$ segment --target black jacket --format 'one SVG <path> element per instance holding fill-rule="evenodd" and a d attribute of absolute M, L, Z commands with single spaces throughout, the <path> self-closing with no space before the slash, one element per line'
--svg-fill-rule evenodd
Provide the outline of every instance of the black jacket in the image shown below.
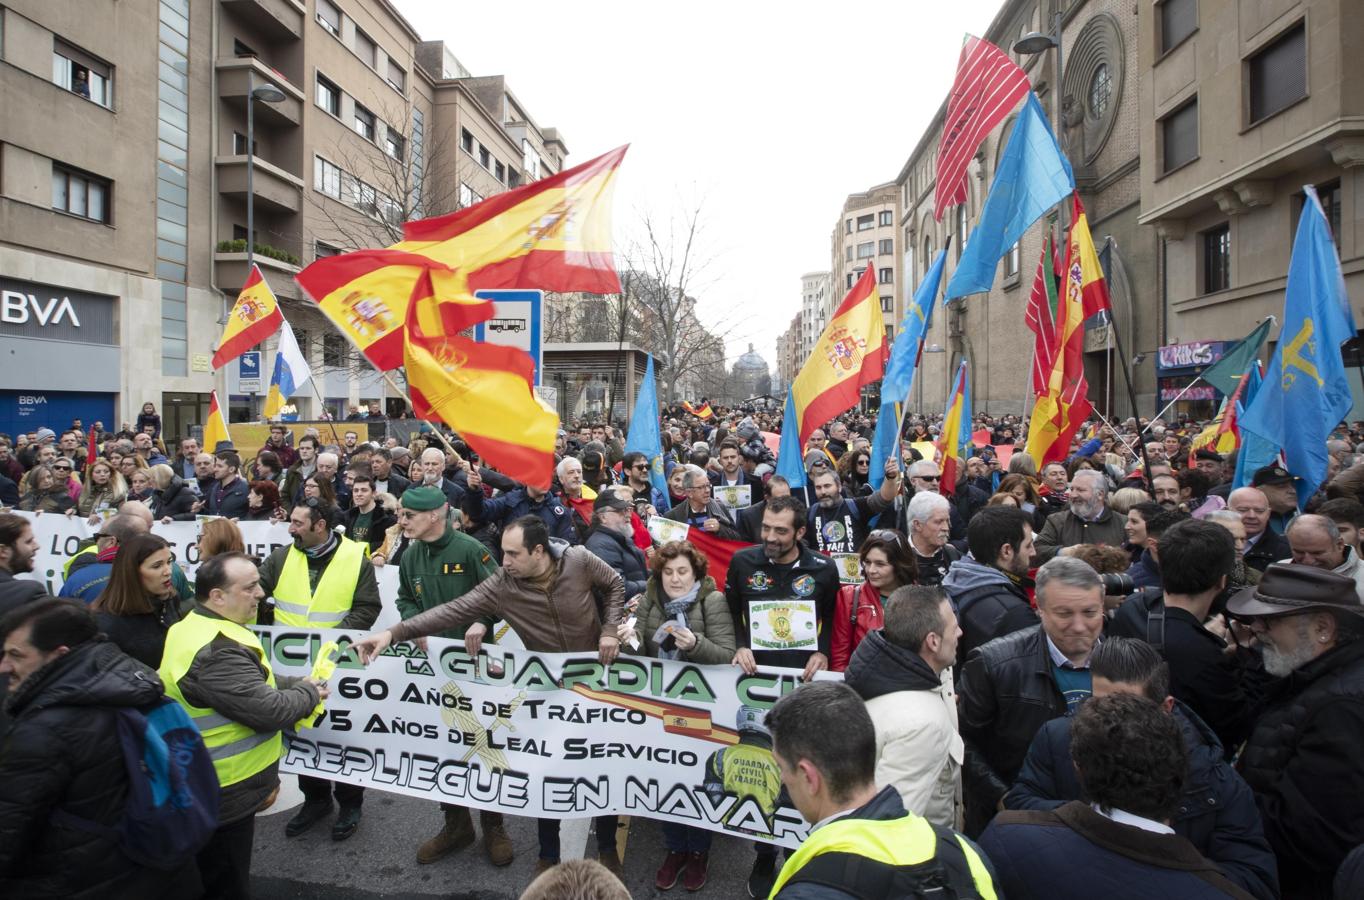
<path fill-rule="evenodd" d="M 376 503 L 372 511 L 370 524 L 363 541 L 369 546 L 371 553 L 377 551 L 382 544 L 387 530 L 397 522 L 397 516 L 381 504 Z M 352 506 L 345 511 L 344 522 L 347 536 L 354 540 L 361 539 L 351 533 L 361 513 L 358 507 Z"/>
<path fill-rule="evenodd" d="M 1237 766 L 1255 794 L 1269 842 L 1277 855 L 1284 898 L 1330 898 L 1332 878 L 1348 853 L 1364 841 L 1364 817 L 1361 813 L 1361 800 L 1364 796 L 1364 766 L 1360 762 L 1361 737 L 1364 733 L 1364 639 L 1331 650 L 1296 670 L 1276 686 L 1246 745 Z"/>
<path fill-rule="evenodd" d="M 20 498 L 17 483 L 13 480 L 0 473 L 0 506 L 13 508 L 19 506 Z"/>
<path fill-rule="evenodd" d="M 6 570 L 0 569 L 0 617 L 25 604 L 46 597 L 48 593 L 45 586 L 42 582 L 26 579 L 19 579 Z"/>
<path fill-rule="evenodd" d="M 1036 624 L 1037 617 L 1021 584 L 994 567 L 983 565 L 970 556 L 955 561 L 941 582 L 947 592 L 956 611 L 962 632 L 958 647 L 958 660 L 965 660 L 974 649 L 996 638 Z"/>
<path fill-rule="evenodd" d="M 649 575 L 644 555 L 632 540 L 619 533 L 606 528 L 594 526 L 583 545 L 618 573 L 624 582 L 625 596 L 627 600 L 645 591 Z"/>
<path fill-rule="evenodd" d="M 1056 685 L 1051 672 L 1052 664 L 1042 626 L 1038 625 L 993 640 L 973 651 L 963 667 L 959 685 L 959 726 L 966 748 L 963 769 L 967 835 L 978 835 L 996 812 L 998 802 L 1018 775 L 1032 740 L 1046 722 L 1066 714 L 1066 700 Z"/>
<path fill-rule="evenodd" d="M 384 479 L 385 483 L 386 492 L 390 494 L 397 499 L 401 500 L 402 493 L 410 486 L 411 482 L 405 477 L 399 473 L 396 469 L 392 469 L 387 479 Z M 375 489 L 379 491 L 379 486 L 376 479 Z"/>
<path fill-rule="evenodd" d="M 164 490 L 155 492 L 152 503 L 153 516 L 158 519 L 168 517 L 180 521 L 194 520 L 195 514 L 192 510 L 193 504 L 200 499 L 184 480 L 175 474 Z"/>
<path fill-rule="evenodd" d="M 735 485 L 749 485 L 751 489 L 750 498 L 751 504 L 755 505 L 765 499 L 765 485 L 761 478 L 750 474 L 741 467 Z M 722 483 L 723 473 L 712 471 L 707 474 L 712 485 L 718 485 Z"/>
<path fill-rule="evenodd" d="M 881 631 L 870 631 L 853 653 L 844 674 L 844 681 L 866 700 L 897 692 L 935 690 L 943 686 L 942 680 L 919 654 L 892 643 L 886 639 Z"/>
<path fill-rule="evenodd" d="M 1228 656 L 1224 651 L 1225 644 L 1190 613 L 1182 609 L 1165 606 L 1162 592 L 1147 590 L 1132 594 L 1116 611 L 1108 627 L 1108 634 L 1149 641 L 1160 652 L 1170 667 L 1170 694 L 1187 705 L 1215 731 L 1228 757 L 1232 756 L 1249 734 L 1257 706 L 1258 686 L 1263 676 L 1249 668 L 1239 656 Z M 1161 612 L 1164 616 L 1163 628 L 1160 619 Z"/>
<path fill-rule="evenodd" d="M 162 601 L 152 600 L 155 611 L 151 613 L 121 616 L 99 611 L 95 613 L 100 630 L 121 650 L 139 662 L 155 670 L 160 667 L 167 633 L 171 626 L 180 620 L 178 597 Z"/>
<path fill-rule="evenodd" d="M 719 524 L 719 528 L 715 535 L 721 539 L 736 541 L 742 538 L 735 528 L 734 513 L 729 507 L 714 498 L 706 502 L 705 518 L 715 518 Z M 675 521 L 687 523 L 694 518 L 700 519 L 701 516 L 692 514 L 689 499 L 685 499 L 662 514 L 665 518 Z"/>
<path fill-rule="evenodd" d="M 114 711 L 117 707 L 143 707 L 164 695 L 157 674 L 123 654 L 111 643 L 98 639 L 78 646 L 29 677 L 8 700 L 12 722 L 0 745 L 0 896 L 19 898 L 98 898 L 152 896 L 175 876 L 166 872 L 151 873 L 126 858 L 113 839 L 51 822 L 57 810 L 110 826 L 120 820 L 129 788 Z"/>
<path fill-rule="evenodd" d="M 829 657 L 831 650 L 832 622 L 840 581 L 833 561 L 800 544 L 800 555 L 794 563 L 787 565 L 768 562 L 763 545 L 746 548 L 735 552 L 728 569 L 725 590 L 735 627 L 736 647 L 751 649 L 759 665 L 803 668 L 814 651 Z M 804 601 L 808 598 L 814 600 L 817 626 L 816 647 L 809 649 L 769 649 L 752 646 L 754 623 L 749 620 L 752 605 L 784 600 Z M 758 612 L 768 621 L 768 611 Z"/>
<path fill-rule="evenodd" d="M 210 514 L 230 518 L 239 518 L 245 515 L 248 509 L 249 497 L 249 483 L 239 476 L 226 486 L 220 481 L 213 485 L 204 511 Z"/>
<path fill-rule="evenodd" d="M 1189 757 L 1189 767 L 1179 807 L 1171 823 L 1176 833 L 1188 839 L 1204 857 L 1215 863 L 1229 879 L 1262 900 L 1278 897 L 1277 867 L 1249 787 L 1224 759 L 1222 746 L 1210 727 L 1177 700 L 1173 712 L 1179 725 Z M 1084 796 L 1070 755 L 1071 719 L 1055 719 L 1044 724 L 1033 741 L 1018 778 L 1003 800 L 1007 809 L 1051 810 Z"/>
<path fill-rule="evenodd" d="M 765 501 L 761 502 L 756 502 L 750 507 L 735 511 L 736 528 L 741 540 L 751 543 L 758 543 L 762 542 L 761 531 L 762 519 L 765 508 Z"/>
<path fill-rule="evenodd" d="M 1274 532 L 1271 527 L 1267 526 L 1259 539 L 1244 552 L 1243 559 L 1246 565 L 1263 573 L 1270 564 L 1292 557 L 1291 547 L 1285 537 Z"/>

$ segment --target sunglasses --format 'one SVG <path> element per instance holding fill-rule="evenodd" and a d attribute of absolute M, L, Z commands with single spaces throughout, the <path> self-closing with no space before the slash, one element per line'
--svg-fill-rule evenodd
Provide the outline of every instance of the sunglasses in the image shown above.
<path fill-rule="evenodd" d="M 926 475 L 922 475 L 918 476 L 912 476 L 912 478 L 929 482 L 936 482 L 940 481 L 940 475 L 934 475 L 930 476 Z"/>
<path fill-rule="evenodd" d="M 903 537 L 898 531 L 890 529 L 877 529 L 868 534 L 869 539 L 893 543 L 899 546 L 903 546 Z"/>

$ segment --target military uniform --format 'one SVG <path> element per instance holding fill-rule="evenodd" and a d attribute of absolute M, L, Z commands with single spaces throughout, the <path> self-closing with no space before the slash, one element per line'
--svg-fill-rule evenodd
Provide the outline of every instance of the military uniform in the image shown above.
<path fill-rule="evenodd" d="M 413 541 L 401 557 L 397 606 L 403 619 L 408 619 L 465 594 L 481 581 L 495 573 L 498 567 L 487 548 L 481 542 L 447 525 L 445 533 L 435 541 Z M 469 622 L 459 628 L 439 633 L 439 637 L 462 641 Z"/>

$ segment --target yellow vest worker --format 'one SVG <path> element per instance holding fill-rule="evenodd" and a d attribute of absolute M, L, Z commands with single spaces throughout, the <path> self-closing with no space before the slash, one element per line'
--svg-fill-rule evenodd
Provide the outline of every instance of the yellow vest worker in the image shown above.
<path fill-rule="evenodd" d="M 275 624 L 309 628 L 337 628 L 350 611 L 361 569 L 367 555 L 367 545 L 336 535 L 339 546 L 318 579 L 315 588 L 311 586 L 307 553 L 296 547 L 286 548 L 286 556 L 279 580 L 274 587 Z"/>

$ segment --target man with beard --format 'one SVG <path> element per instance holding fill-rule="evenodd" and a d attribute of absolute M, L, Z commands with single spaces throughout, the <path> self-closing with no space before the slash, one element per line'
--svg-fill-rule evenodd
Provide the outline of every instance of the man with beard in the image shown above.
<path fill-rule="evenodd" d="M 316 498 L 309 498 L 291 510 L 288 529 L 294 543 L 276 549 L 259 567 L 261 590 L 274 600 L 274 624 L 305 628 L 370 629 L 380 613 L 381 603 L 375 570 L 367 555 L 367 546 L 338 534 L 333 530 L 344 521 L 342 511 Z M 348 839 L 358 828 L 364 789 L 342 781 L 333 782 L 309 776 L 299 776 L 299 784 L 306 798 L 302 809 L 286 824 L 286 836 L 293 837 L 302 834 L 331 813 L 333 792 L 341 809 L 330 833 L 334 842 Z"/>
<path fill-rule="evenodd" d="M 1028 516 L 1016 508 L 997 506 L 981 510 L 968 526 L 967 538 L 971 556 L 956 561 L 942 583 L 953 602 L 963 631 L 958 654 L 963 660 L 976 648 L 996 638 L 1033 625 L 1037 622 L 1025 589 L 1027 576 L 1034 554 L 1033 534 Z"/>
<path fill-rule="evenodd" d="M 269 451 L 274 452 L 279 459 L 281 466 L 286 469 L 293 465 L 297 458 L 297 453 L 287 442 L 287 430 L 285 426 L 276 424 L 271 426 L 266 444 L 262 447 L 260 452 Z"/>
<path fill-rule="evenodd" d="M 750 505 L 760 502 L 764 499 L 764 486 L 762 480 L 745 471 L 740 443 L 735 439 L 727 438 L 720 444 L 718 454 L 719 472 L 710 472 L 709 477 L 713 486 L 748 486 L 750 490 Z"/>
<path fill-rule="evenodd" d="M 809 510 L 806 535 L 808 545 L 824 554 L 845 553 L 857 553 L 871 529 L 870 520 L 893 505 L 900 483 L 899 462 L 889 457 L 885 465 L 885 478 L 878 493 L 849 499 L 842 497 L 842 483 L 836 471 L 821 468 L 813 478 L 817 500 L 816 505 Z"/>
<path fill-rule="evenodd" d="M 419 464 L 413 471 L 415 477 L 419 470 L 421 479 L 420 484 L 438 488 L 445 496 L 449 505 L 459 507 L 465 495 L 465 488 L 451 479 L 445 477 L 446 457 L 442 448 L 430 447 L 422 451 Z"/>
<path fill-rule="evenodd" d="M 16 579 L 15 576 L 32 572 L 34 568 L 34 560 L 39 547 L 28 520 L 24 517 L 8 513 L 0 513 L 0 617 L 21 605 L 46 597 L 47 593 L 42 582 L 25 579 Z"/>
<path fill-rule="evenodd" d="M 807 516 L 803 503 L 793 496 L 766 500 L 761 529 L 762 544 L 736 551 L 728 568 L 725 591 L 734 621 L 737 646 L 734 662 L 750 675 L 761 665 L 802 669 L 806 682 L 828 667 L 836 597 L 840 584 L 835 563 L 802 544 Z M 776 876 L 776 846 L 760 844 L 748 884 L 750 897 L 766 897 Z"/>
<path fill-rule="evenodd" d="M 1359 760 L 1360 735 L 1364 733 L 1364 611 L 1353 580 L 1324 570 L 1290 564 L 1270 566 L 1259 585 L 1239 592 L 1228 604 L 1228 610 L 1239 622 L 1247 622 L 1260 648 L 1267 673 L 1284 678 L 1271 692 L 1237 765 L 1255 794 L 1270 845 L 1276 852 L 1284 900 L 1332 897 L 1332 878 L 1349 852 L 1364 842 L 1364 820 L 1358 805 L 1364 793 L 1364 769 Z"/>
<path fill-rule="evenodd" d="M 634 532 L 631 517 L 632 503 L 621 496 L 626 492 L 624 486 L 605 487 L 598 495 L 593 504 L 593 525 L 583 545 L 613 569 L 621 576 L 627 600 L 644 593 L 650 576 L 644 555 L 633 542 Z"/>
<path fill-rule="evenodd" d="M 949 543 L 951 519 L 951 505 L 945 497 L 933 491 L 915 492 L 906 507 L 905 516 L 911 550 L 915 553 L 918 575 L 915 583 L 922 585 L 937 585 L 941 583 L 954 563 L 961 559 L 961 553 Z"/>
<path fill-rule="evenodd" d="M 1103 544 L 1121 548 L 1125 539 L 1124 520 L 1106 506 L 1107 484 L 1104 474 L 1095 470 L 1083 469 L 1076 472 L 1071 482 L 1069 507 L 1066 511 L 1050 516 L 1036 540 L 1037 561 L 1045 564 L 1063 548 L 1080 544 Z"/>

